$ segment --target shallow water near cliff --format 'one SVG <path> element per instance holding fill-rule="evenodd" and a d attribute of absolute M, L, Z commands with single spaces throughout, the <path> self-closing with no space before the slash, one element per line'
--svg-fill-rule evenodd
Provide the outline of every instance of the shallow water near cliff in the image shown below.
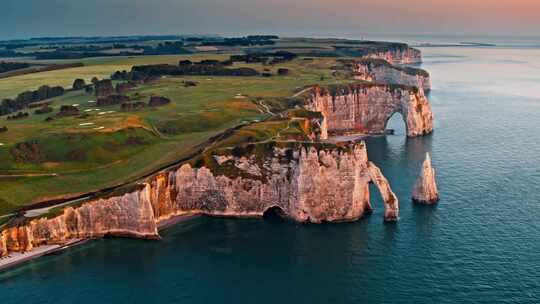
<path fill-rule="evenodd" d="M 434 87 L 430 97 L 436 117 L 436 132 L 428 137 L 407 140 L 399 115 L 392 119 L 389 127 L 396 129 L 396 136 L 369 139 L 368 144 L 369 156 L 384 171 L 401 202 L 401 220 L 396 224 L 384 224 L 382 205 L 376 190 L 372 189 L 375 212 L 358 222 L 349 224 L 305 225 L 273 220 L 236 220 L 201 218 L 182 223 L 165 231 L 161 242 L 111 239 L 95 241 L 29 263 L 21 267 L 0 275 L 0 292 L 2 303 L 241 303 L 474 303 L 538 303 L 540 298 L 540 109 L 540 48 L 423 48 L 426 69 L 431 72 Z M 441 191 L 441 203 L 433 208 L 411 204 L 410 195 L 425 152 L 431 152 Z"/>

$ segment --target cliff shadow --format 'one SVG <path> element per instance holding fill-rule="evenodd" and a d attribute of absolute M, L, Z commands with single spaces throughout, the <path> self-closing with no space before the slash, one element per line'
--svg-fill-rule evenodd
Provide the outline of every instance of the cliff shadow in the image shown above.
<path fill-rule="evenodd" d="M 265 221 L 278 222 L 283 222 L 287 218 L 287 214 L 285 212 L 281 207 L 277 206 L 273 206 L 265 210 L 263 214 L 263 218 Z"/>

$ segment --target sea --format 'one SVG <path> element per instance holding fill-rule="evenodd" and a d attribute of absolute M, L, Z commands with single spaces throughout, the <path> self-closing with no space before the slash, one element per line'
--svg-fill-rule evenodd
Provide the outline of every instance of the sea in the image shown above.
<path fill-rule="evenodd" d="M 426 137 L 410 139 L 405 138 L 404 123 L 399 113 L 390 120 L 389 127 L 396 130 L 395 135 L 367 139 L 369 157 L 382 169 L 400 200 L 400 221 L 392 224 L 383 223 L 383 205 L 376 189 L 372 188 L 374 213 L 354 223 L 311 225 L 294 223 L 278 219 L 246 220 L 200 218 L 184 222 L 164 231 L 160 241 L 109 239 L 92 241 L 34 261 L 0 274 L 0 303 L 194 303 L 536 303 L 540 300 L 540 40 L 515 39 L 435 37 L 396 37 L 390 39 L 418 43 L 425 57 L 422 67 L 432 74 L 433 89 L 429 94 L 435 116 L 435 133 Z M 427 151 L 431 154 L 436 171 L 441 200 L 435 207 L 412 204 L 411 192 Z M 482 42 L 496 45 L 459 45 L 460 42 Z"/>

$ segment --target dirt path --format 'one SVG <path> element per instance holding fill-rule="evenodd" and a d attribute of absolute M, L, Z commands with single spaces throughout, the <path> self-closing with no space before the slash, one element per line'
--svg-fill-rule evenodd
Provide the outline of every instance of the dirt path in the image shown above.
<path fill-rule="evenodd" d="M 69 201 L 64 203 L 48 207 L 36 209 L 29 210 L 25 212 L 24 216 L 28 218 L 31 218 L 40 216 L 48 213 L 51 209 L 68 205 L 73 204 L 87 199 L 90 197 L 84 197 L 78 199 Z"/>
<path fill-rule="evenodd" d="M 89 198 L 95 193 L 91 193 L 81 198 L 67 201 L 62 203 L 47 207 L 35 209 L 27 210 L 24 215 L 26 217 L 37 217 L 48 213 L 51 209 L 76 203 Z M 291 128 L 291 121 L 289 120 L 286 127 L 278 131 L 275 136 L 272 137 L 263 141 L 257 142 L 254 144 L 260 144 L 274 141 L 277 142 L 302 142 L 304 141 L 290 140 L 280 140 L 281 134 Z M 205 152 L 212 148 L 216 142 L 219 142 L 227 132 L 224 132 L 206 143 L 195 153 L 191 157 L 185 158 L 188 159 L 197 155 Z M 264 110 L 264 112 L 274 117 L 278 114 L 272 112 L 269 106 L 262 101 L 257 101 L 256 104 Z M 177 164 L 176 162 L 161 168 L 154 172 L 141 177 L 141 179 L 160 171 L 165 170 Z M 293 95 L 293 98 L 298 96 L 313 88 L 309 87 Z M 155 127 L 154 125 L 151 125 L 151 131 L 156 132 L 158 136 L 163 136 Z M 57 176 L 57 174 L 32 174 L 31 176 Z M 0 216 L 0 218 L 11 216 L 15 214 L 11 214 Z M 111 166 L 111 163 L 101 167 Z M 231 149 L 235 147 L 228 147 L 224 149 Z M 122 161 L 122 160 L 112 163 L 115 164 Z M 236 126 L 241 128 L 242 125 Z M 25 174 L 21 176 L 29 176 Z M 184 162 L 185 160 L 179 160 Z"/>
<path fill-rule="evenodd" d="M 294 98 L 295 98 L 299 96 L 312 89 L 313 89 L 312 87 L 308 87 L 308 88 L 301 90 L 303 91 L 298 92 L 291 97 Z"/>
<path fill-rule="evenodd" d="M 25 174 L 9 174 L 5 175 L 0 174 L 0 178 L 22 177 L 55 177 L 59 175 L 56 173 L 27 173 Z"/>
<path fill-rule="evenodd" d="M 276 116 L 276 114 L 269 110 L 271 109 L 261 100 L 256 102 L 257 105 L 263 107 L 264 109 L 263 113 L 266 113 L 272 116 Z"/>

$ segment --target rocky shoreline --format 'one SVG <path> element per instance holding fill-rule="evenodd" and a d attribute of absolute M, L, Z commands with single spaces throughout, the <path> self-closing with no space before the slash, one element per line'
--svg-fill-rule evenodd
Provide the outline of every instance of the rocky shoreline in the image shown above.
<path fill-rule="evenodd" d="M 160 239 L 159 231 L 176 223 L 202 215 L 226 217 L 263 217 L 265 213 L 277 210 L 282 216 L 294 221 L 306 223 L 344 222 L 358 220 L 373 209 L 370 201 L 369 184 L 375 184 L 384 200 L 384 221 L 397 221 L 399 217 L 399 201 L 380 169 L 368 160 L 365 143 L 317 142 L 335 135 L 358 134 L 384 134 L 387 120 L 396 113 L 402 113 L 407 127 L 407 135 L 411 137 L 429 134 L 433 129 L 433 115 L 424 91 L 429 81 L 416 78 L 419 88 L 410 85 L 412 80 L 392 72 L 389 77 L 395 77 L 391 84 L 369 83 L 337 87 L 314 87 L 306 97 L 306 109 L 320 113 L 320 118 L 312 118 L 307 125 L 317 124 L 317 132 L 308 134 L 311 142 L 271 142 L 252 144 L 242 148 L 242 153 L 219 153 L 185 162 L 147 177 L 132 186 L 117 189 L 104 196 L 90 198 L 67 206 L 56 214 L 41 215 L 32 219 L 20 218 L 10 222 L 0 234 L 0 257 L 28 251 L 33 258 L 43 255 L 40 248 L 48 248 L 53 251 L 79 240 L 93 239 L 108 236 Z M 400 51 L 395 54 L 374 54 L 395 64 L 421 61 L 418 51 Z"/>
<path fill-rule="evenodd" d="M 265 144 L 261 148 L 268 152 L 261 156 L 254 153 L 246 153 L 241 157 L 227 155 L 219 156 L 200 167 L 193 167 L 187 163 L 173 170 L 162 172 L 125 192 L 85 202 L 78 206 L 68 206 L 57 216 L 23 221 L 4 230 L 0 238 L 0 253 L 29 251 L 43 245 L 62 244 L 73 239 L 88 239 L 109 236 L 130 237 L 148 239 L 160 239 L 158 228 L 160 224 L 178 216 L 199 214 L 228 217 L 261 217 L 271 208 L 279 208 L 285 217 L 298 222 L 313 223 L 355 221 L 371 210 L 369 184 L 374 183 L 379 189 L 385 203 L 385 221 L 396 221 L 399 215 L 399 203 L 388 182 L 379 169 L 367 159 L 367 150 L 364 143 L 352 144 L 340 147 L 328 147 L 304 143 L 300 144 Z M 228 172 L 218 171 L 227 168 Z"/>
<path fill-rule="evenodd" d="M 6 256 L 0 257 L 0 272 L 8 270 L 30 261 L 44 256 L 54 254 L 62 251 L 68 248 L 75 246 L 81 245 L 87 242 L 87 239 L 76 239 L 65 243 L 61 245 L 46 245 L 35 248 L 29 251 L 23 252 L 13 252 Z"/>

